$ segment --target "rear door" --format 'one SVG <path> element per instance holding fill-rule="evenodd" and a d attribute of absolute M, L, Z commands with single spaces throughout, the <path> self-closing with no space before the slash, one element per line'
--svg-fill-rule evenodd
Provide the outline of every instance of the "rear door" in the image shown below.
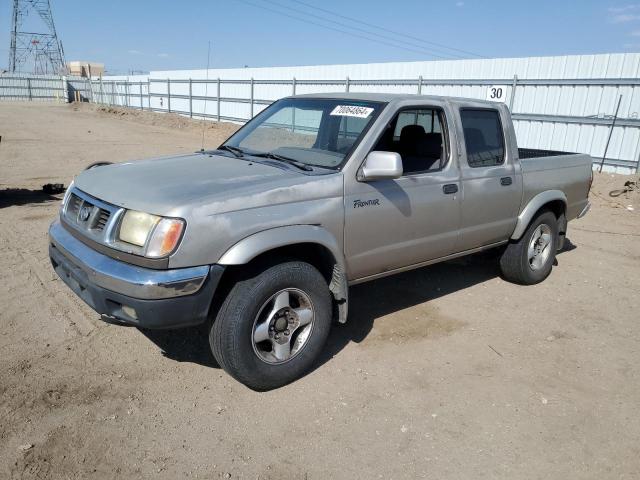
<path fill-rule="evenodd" d="M 477 108 L 459 108 L 458 112 L 463 135 L 462 145 L 464 153 L 460 160 L 462 188 L 461 211 L 461 233 L 460 250 L 466 250 L 503 241 L 509 238 L 515 226 L 522 193 L 520 177 L 514 166 L 515 161 L 509 148 L 503 125 L 510 125 L 507 110 L 502 108 L 488 108 L 483 105 Z"/>
<path fill-rule="evenodd" d="M 345 182 L 345 248 L 350 277 L 353 280 L 404 267 L 445 256 L 456 252 L 460 216 L 459 173 L 446 126 L 447 122 L 444 105 L 411 105 L 401 109 L 389 123 L 371 150 L 394 151 L 400 153 L 403 159 L 404 175 L 398 179 L 363 182 L 359 181 Z"/>

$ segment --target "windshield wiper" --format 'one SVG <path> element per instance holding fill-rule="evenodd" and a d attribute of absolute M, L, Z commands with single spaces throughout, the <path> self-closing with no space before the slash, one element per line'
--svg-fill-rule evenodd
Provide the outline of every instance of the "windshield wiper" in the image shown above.
<path fill-rule="evenodd" d="M 218 150 L 223 150 L 231 152 L 232 154 L 238 158 L 243 157 L 245 152 L 240 148 L 227 145 L 223 145 L 219 147 L 218 146 Z"/>
<path fill-rule="evenodd" d="M 308 165 L 304 163 L 291 158 L 270 152 L 263 152 L 261 153 L 255 153 L 251 154 L 252 156 L 277 160 L 294 166 L 304 171 L 312 171 L 313 169 Z"/>

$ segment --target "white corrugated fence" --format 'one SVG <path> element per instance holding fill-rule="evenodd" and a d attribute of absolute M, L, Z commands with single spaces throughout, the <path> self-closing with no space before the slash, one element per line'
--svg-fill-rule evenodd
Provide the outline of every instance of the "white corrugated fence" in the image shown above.
<path fill-rule="evenodd" d="M 123 77 L 107 77 L 92 82 L 88 98 L 97 102 L 243 123 L 275 100 L 292 94 L 345 91 L 416 93 L 486 99 L 492 97 L 509 105 L 514 115 L 518 142 L 521 147 L 586 153 L 601 159 L 606 150 L 607 170 L 629 173 L 637 169 L 640 151 L 640 53 L 572 56 L 412 62 L 341 65 L 195 70 L 153 71 L 147 76 Z M 619 100 L 620 104 L 615 129 L 611 127 Z"/>

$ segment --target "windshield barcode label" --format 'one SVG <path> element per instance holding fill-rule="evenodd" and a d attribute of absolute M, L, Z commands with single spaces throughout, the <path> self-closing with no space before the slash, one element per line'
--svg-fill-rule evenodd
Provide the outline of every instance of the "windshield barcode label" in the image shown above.
<path fill-rule="evenodd" d="M 337 105 L 329 115 L 340 116 L 345 116 L 362 118 L 366 118 L 372 113 L 374 109 L 369 107 L 356 106 L 350 105 Z"/>

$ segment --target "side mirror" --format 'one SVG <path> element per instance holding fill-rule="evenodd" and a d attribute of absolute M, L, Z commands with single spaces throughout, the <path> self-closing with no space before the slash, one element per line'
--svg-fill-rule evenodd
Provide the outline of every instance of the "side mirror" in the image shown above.
<path fill-rule="evenodd" d="M 401 177 L 403 173 L 403 169 L 401 156 L 397 152 L 373 151 L 368 154 L 361 170 L 361 179 L 365 181 L 387 179 L 395 179 Z"/>

